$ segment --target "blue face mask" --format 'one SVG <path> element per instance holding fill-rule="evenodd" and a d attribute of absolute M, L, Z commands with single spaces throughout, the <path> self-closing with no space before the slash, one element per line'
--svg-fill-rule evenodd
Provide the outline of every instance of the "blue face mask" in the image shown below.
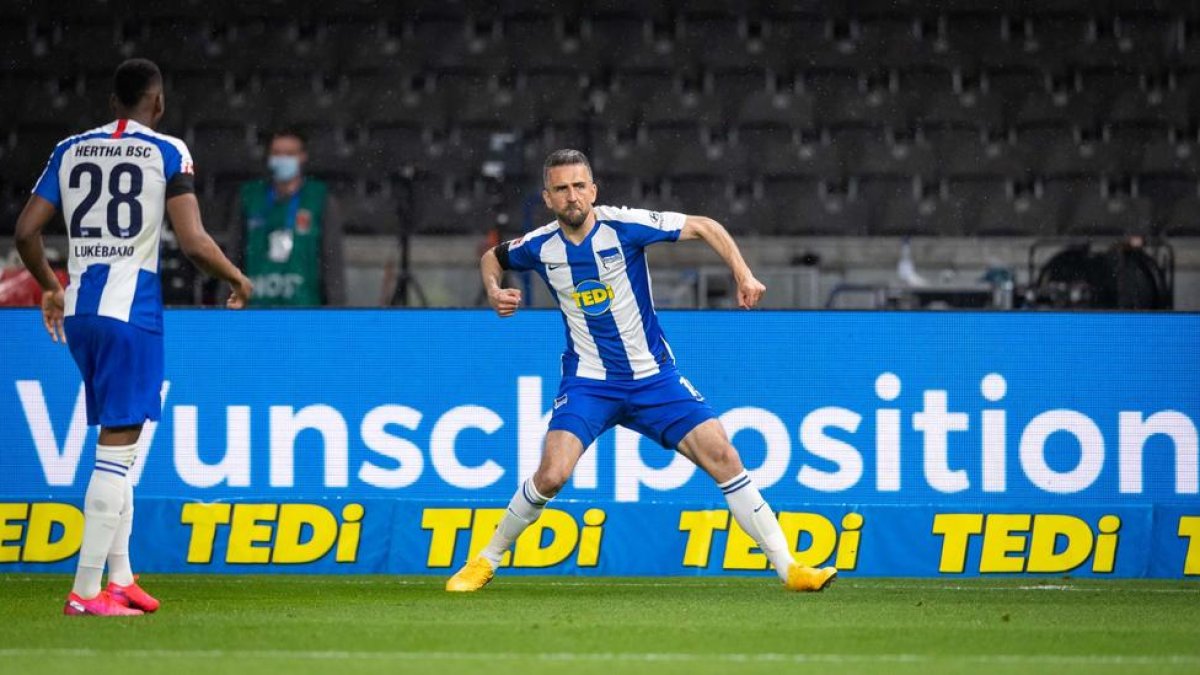
<path fill-rule="evenodd" d="M 268 166 L 276 183 L 289 181 L 297 177 L 300 172 L 300 163 L 299 158 L 295 156 L 279 155 L 271 155 L 268 160 Z"/>

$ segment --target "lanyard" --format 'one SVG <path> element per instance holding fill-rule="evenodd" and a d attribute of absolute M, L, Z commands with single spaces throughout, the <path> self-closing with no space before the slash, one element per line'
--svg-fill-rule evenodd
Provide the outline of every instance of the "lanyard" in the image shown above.
<path fill-rule="evenodd" d="M 303 185 L 292 194 L 289 200 L 287 217 L 285 223 L 285 227 L 289 232 L 294 230 L 300 203 L 301 192 Z M 273 185 L 267 187 L 267 209 L 268 213 L 274 206 L 276 202 L 276 195 Z"/>

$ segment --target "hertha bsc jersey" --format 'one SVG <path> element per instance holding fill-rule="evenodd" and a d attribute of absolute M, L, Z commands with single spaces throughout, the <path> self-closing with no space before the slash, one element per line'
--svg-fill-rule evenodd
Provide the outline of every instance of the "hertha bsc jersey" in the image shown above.
<path fill-rule="evenodd" d="M 69 236 L 68 268 L 71 280 L 65 294 L 65 316 L 105 316 L 157 332 L 162 330 L 162 304 L 159 277 L 159 246 L 167 197 L 191 190 L 192 159 L 183 141 L 160 133 L 131 120 L 118 120 L 107 125 L 66 139 L 58 144 L 33 191 L 63 212 Z"/>
<path fill-rule="evenodd" d="M 656 318 L 644 248 L 652 243 L 678 240 L 685 221 L 685 214 L 603 206 L 595 206 L 596 225 L 578 246 L 568 240 L 556 221 L 509 243 L 500 263 L 508 269 L 537 271 L 556 297 L 566 326 L 567 345 L 563 357 L 563 375 L 603 380 L 640 380 L 674 368 L 674 358 Z"/>

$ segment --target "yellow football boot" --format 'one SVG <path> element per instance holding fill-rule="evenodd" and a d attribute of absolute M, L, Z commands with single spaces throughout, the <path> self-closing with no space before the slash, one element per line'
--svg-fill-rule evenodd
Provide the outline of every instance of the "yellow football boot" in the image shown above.
<path fill-rule="evenodd" d="M 818 569 L 792 563 L 788 571 L 788 576 L 785 586 L 788 590 L 800 592 L 818 592 L 824 590 L 836 580 L 837 574 L 837 569 L 831 566 Z"/>
<path fill-rule="evenodd" d="M 479 590 L 491 581 L 494 575 L 494 569 L 491 563 L 485 558 L 480 556 L 470 561 L 449 579 L 446 584 L 446 592 L 473 592 Z"/>

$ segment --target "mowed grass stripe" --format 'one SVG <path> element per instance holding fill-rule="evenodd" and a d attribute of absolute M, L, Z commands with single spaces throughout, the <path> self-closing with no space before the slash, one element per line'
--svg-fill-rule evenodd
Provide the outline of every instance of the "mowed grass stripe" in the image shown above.
<path fill-rule="evenodd" d="M 67 618 L 60 615 L 70 576 L 0 574 L 0 672 L 77 673 L 80 667 L 97 675 L 149 668 L 179 675 L 265 673 L 274 675 L 407 673 L 521 675 L 561 666 L 575 675 L 652 674 L 685 675 L 827 672 L 901 675 L 988 674 L 1200 673 L 1200 585 L 1193 581 L 1064 579 L 845 579 L 823 594 L 788 594 L 771 577 L 671 578 L 538 577 L 505 575 L 479 594 L 446 594 L 441 577 L 258 575 L 146 575 L 141 581 L 165 603 L 157 615 L 120 620 Z"/>
<path fill-rule="evenodd" d="M 1105 666 L 1200 665 L 1200 656 L 1180 654 L 1153 655 L 989 654 L 942 656 L 917 654 L 866 654 L 700 653 L 611 652 L 589 653 L 504 652 L 358 651 L 328 650 L 219 650 L 119 649 L 108 650 L 73 648 L 0 648 L 0 657 L 52 657 L 156 659 L 167 658 L 188 659 L 299 659 L 304 660 L 487 661 L 532 660 L 552 662 L 625 662 L 665 662 L 808 663 L 932 663 L 943 661 L 978 664 L 1091 665 Z"/>

